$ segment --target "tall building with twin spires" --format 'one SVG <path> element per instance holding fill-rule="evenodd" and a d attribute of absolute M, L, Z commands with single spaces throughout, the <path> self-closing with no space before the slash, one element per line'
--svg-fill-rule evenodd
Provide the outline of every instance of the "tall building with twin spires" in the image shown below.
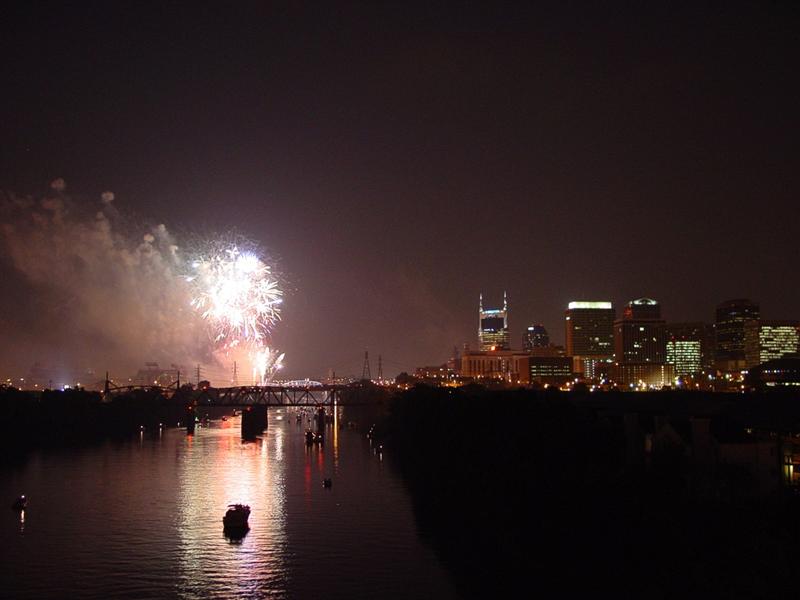
<path fill-rule="evenodd" d="M 484 308 L 482 293 L 479 297 L 479 328 L 478 332 L 479 340 L 479 350 L 485 351 L 510 350 L 510 338 L 508 324 L 508 305 L 506 292 L 503 293 L 503 309 L 498 309 Z"/>

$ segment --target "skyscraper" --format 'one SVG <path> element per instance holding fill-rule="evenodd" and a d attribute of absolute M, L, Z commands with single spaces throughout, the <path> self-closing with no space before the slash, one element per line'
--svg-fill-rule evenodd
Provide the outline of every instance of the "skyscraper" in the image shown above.
<path fill-rule="evenodd" d="M 759 305 L 747 299 L 734 299 L 722 303 L 717 306 L 715 327 L 716 339 L 716 348 L 715 365 L 718 370 L 725 372 L 731 372 L 740 371 L 746 368 L 744 345 L 744 326 L 746 322 L 760 318 Z"/>
<path fill-rule="evenodd" d="M 549 336 L 545 327 L 541 324 L 528 326 L 523 336 L 523 350 L 530 351 L 534 348 L 544 348 L 549 346 Z"/>
<path fill-rule="evenodd" d="M 510 339 L 508 325 L 508 306 L 506 292 L 503 293 L 503 309 L 484 309 L 483 304 L 482 293 L 479 298 L 479 347 L 481 351 L 504 350 L 510 350 Z"/>
<path fill-rule="evenodd" d="M 661 318 L 660 307 L 657 301 L 647 298 L 641 298 L 632 301 L 625 307 L 622 318 L 614 323 L 615 358 L 617 366 L 617 382 L 626 385 L 664 386 L 671 383 L 674 370 L 671 366 L 666 364 L 666 348 L 665 321 Z"/>
<path fill-rule="evenodd" d="M 746 322 L 744 326 L 744 345 L 745 365 L 748 369 L 774 359 L 797 354 L 800 341 L 800 321 L 752 320 Z"/>
<path fill-rule="evenodd" d="M 676 375 L 681 376 L 695 375 L 702 371 L 706 363 L 706 359 L 712 350 L 709 346 L 709 326 L 700 322 L 693 323 L 671 323 L 666 325 L 666 362 L 674 366 Z M 710 361 L 713 362 L 713 355 Z"/>
<path fill-rule="evenodd" d="M 565 315 L 565 334 L 567 355 L 573 357 L 573 371 L 591 379 L 595 376 L 595 368 L 598 362 L 611 360 L 613 356 L 614 328 L 615 312 L 611 302 L 605 301 L 574 301 L 569 303 Z"/>

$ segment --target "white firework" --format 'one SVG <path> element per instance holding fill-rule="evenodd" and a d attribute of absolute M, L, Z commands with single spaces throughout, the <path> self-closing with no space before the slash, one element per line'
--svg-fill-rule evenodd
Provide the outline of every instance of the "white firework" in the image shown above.
<path fill-rule="evenodd" d="M 271 268 L 253 251 L 240 249 L 236 244 L 216 245 L 211 251 L 197 256 L 191 263 L 192 271 L 186 278 L 193 290 L 192 306 L 209 325 L 216 349 L 226 354 L 234 349 L 246 351 L 253 366 L 254 379 L 262 384 L 269 380 L 282 365 L 284 355 L 268 345 L 274 325 L 279 321 L 283 293 Z"/>
<path fill-rule="evenodd" d="M 263 385 L 273 379 L 274 375 L 283 367 L 283 361 L 285 354 L 267 347 L 265 347 L 254 352 L 251 356 L 251 361 L 253 365 L 253 378 L 259 385 Z"/>
<path fill-rule="evenodd" d="M 280 318 L 280 308 L 283 294 L 271 272 L 271 268 L 252 252 L 242 252 L 234 245 L 210 257 L 200 257 L 192 262 L 193 275 L 188 278 L 196 290 L 191 304 L 211 326 L 215 342 L 225 347 L 234 347 L 240 344 L 263 344 L 275 324 Z"/>

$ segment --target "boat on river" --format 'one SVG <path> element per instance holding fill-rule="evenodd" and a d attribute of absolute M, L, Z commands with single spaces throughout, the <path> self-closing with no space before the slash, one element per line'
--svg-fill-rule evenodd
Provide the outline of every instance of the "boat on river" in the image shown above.
<path fill-rule="evenodd" d="M 25 509 L 27 505 L 27 500 L 25 495 L 21 495 L 16 499 L 12 505 L 13 510 L 21 511 Z"/>
<path fill-rule="evenodd" d="M 250 508 L 248 505 L 238 504 L 230 504 L 223 519 L 224 528 L 227 530 L 244 530 L 249 529 L 248 519 L 250 512 Z"/>

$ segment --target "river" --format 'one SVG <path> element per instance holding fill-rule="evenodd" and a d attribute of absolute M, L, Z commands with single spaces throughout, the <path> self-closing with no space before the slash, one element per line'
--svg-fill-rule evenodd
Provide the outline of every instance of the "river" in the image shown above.
<path fill-rule="evenodd" d="M 0 597 L 25 598 L 455 598 L 454 586 L 431 549 L 420 541 L 407 493 L 398 475 L 372 447 L 362 432 L 328 425 L 324 447 L 306 447 L 303 432 L 310 422 L 297 423 L 295 409 L 270 409 L 268 430 L 256 441 L 243 443 L 240 438 L 240 417 L 210 423 L 189 436 L 181 429 L 144 431 L 130 439 L 77 448 L 31 452 L 22 463 L 0 466 L 0 499 L 10 507 L 0 512 Z M 221 519 L 228 504 L 236 502 L 251 505 L 250 531 L 239 541 L 224 536 Z M 21 493 L 30 499 L 24 513 L 13 512 L 9 505 Z M 332 488 L 323 488 L 322 480 L 332 478 Z"/>

